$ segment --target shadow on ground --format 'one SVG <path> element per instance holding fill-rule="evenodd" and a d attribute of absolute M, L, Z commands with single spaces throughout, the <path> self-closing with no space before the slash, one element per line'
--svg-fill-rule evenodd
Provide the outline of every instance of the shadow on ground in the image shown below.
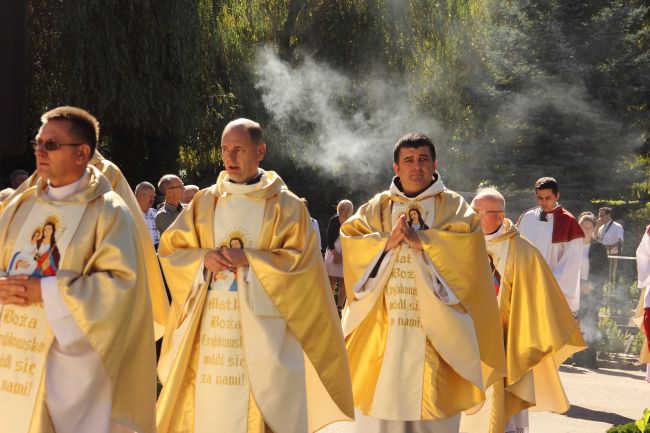
<path fill-rule="evenodd" d="M 601 374 L 620 377 L 625 377 L 637 380 L 644 381 L 644 378 L 638 374 L 636 375 L 620 371 L 616 371 L 599 369 L 600 370 L 595 370 L 596 373 Z"/>
<path fill-rule="evenodd" d="M 629 373 L 622 371 L 617 371 L 606 369 L 586 369 L 586 368 L 568 365 L 561 365 L 559 369 L 561 372 L 573 374 L 585 374 L 590 371 L 599 374 L 611 376 L 622 377 L 643 381 L 644 379 L 641 375 L 637 374 Z"/>
<path fill-rule="evenodd" d="M 594 410 L 578 406 L 572 405 L 569 410 L 564 416 L 596 422 L 601 422 L 613 425 L 618 425 L 633 422 L 634 420 L 624 416 L 614 413 Z"/>
<path fill-rule="evenodd" d="M 576 374 L 585 374 L 589 371 L 587 369 L 573 366 L 564 364 L 559 367 L 560 372 Z"/>

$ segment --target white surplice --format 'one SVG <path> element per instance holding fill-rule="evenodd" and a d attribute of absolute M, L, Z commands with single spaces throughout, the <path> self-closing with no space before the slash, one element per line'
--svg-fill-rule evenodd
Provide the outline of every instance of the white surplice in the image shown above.
<path fill-rule="evenodd" d="M 518 226 L 521 235 L 533 243 L 540 252 L 551 269 L 571 309 L 574 313 L 578 311 L 580 306 L 580 273 L 583 238 L 577 238 L 567 242 L 552 243 L 554 214 L 547 212 L 546 221 L 540 221 L 541 208 L 537 207 L 528 211 L 521 216 Z"/>

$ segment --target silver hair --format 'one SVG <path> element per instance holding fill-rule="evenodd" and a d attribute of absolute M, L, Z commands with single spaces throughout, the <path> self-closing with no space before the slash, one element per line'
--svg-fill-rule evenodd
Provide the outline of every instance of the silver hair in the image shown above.
<path fill-rule="evenodd" d="M 353 203 L 349 200 L 345 199 L 340 201 L 337 205 L 337 213 L 340 213 L 341 209 L 347 209 L 349 214 L 353 214 L 354 208 Z"/>
<path fill-rule="evenodd" d="M 155 193 L 155 187 L 150 183 L 146 181 L 143 181 L 136 186 L 134 192 L 136 196 L 137 196 L 146 190 L 153 190 Z"/>
<path fill-rule="evenodd" d="M 480 188 L 477 192 L 476 196 L 473 198 L 472 202 L 473 202 L 479 199 L 488 198 L 492 199 L 498 202 L 503 206 L 501 210 L 505 211 L 506 207 L 506 202 L 504 197 L 495 187 L 489 186 L 488 187 Z"/>

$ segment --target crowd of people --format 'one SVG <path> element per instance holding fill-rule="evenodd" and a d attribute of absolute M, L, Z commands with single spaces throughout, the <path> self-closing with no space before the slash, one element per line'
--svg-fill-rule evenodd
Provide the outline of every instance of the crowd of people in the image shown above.
<path fill-rule="evenodd" d="M 570 407 L 557 368 L 568 359 L 596 368 L 595 335 L 603 284 L 615 271 L 607 257 L 621 254 L 623 231 L 607 207 L 575 217 L 559 204 L 560 188 L 554 177 L 543 177 L 534 184 L 537 205 L 513 221 L 506 217 L 506 197 L 495 188 L 481 188 L 469 202 L 446 186 L 437 168 L 436 148 L 428 136 L 408 132 L 393 145 L 393 179 L 387 189 L 355 209 L 350 200 L 341 200 L 328 224 L 324 245 L 304 200 L 291 193 L 278 173 L 260 168 L 267 149 L 261 125 L 249 119 L 235 119 L 224 128 L 221 141 L 222 170 L 215 184 L 201 190 L 168 173 L 156 184 L 141 181 L 132 192 L 118 168 L 96 151 L 100 123 L 89 113 L 76 107 L 59 107 L 44 114 L 35 141 L 36 173 L 12 172 L 12 189 L 0 203 L 0 417 L 7 432 L 147 432 L 312 433 L 335 421 L 346 421 L 350 432 L 462 432 L 519 433 L 529 431 L 528 409 L 564 412 Z M 637 251 L 640 288 L 650 286 L 650 227 Z M 636 317 L 644 333 L 650 336 L 650 294 L 640 299 Z M 640 362 L 650 362 L 646 340 Z M 156 186 L 163 199 L 156 206 Z M 154 343 L 162 337 L 158 355 Z M 157 396 L 156 379 L 163 385 Z"/>

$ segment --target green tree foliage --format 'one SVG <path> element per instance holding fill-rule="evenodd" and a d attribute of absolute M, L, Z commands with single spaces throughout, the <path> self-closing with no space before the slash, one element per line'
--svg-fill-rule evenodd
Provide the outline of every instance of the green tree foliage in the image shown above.
<path fill-rule="evenodd" d="M 638 119 L 647 115 L 647 110 L 633 119 L 626 115 L 638 102 L 636 83 L 647 73 L 647 53 L 632 43 L 643 26 L 641 19 L 648 9 L 615 2 L 571 2 L 530 0 L 509 3 L 495 11 L 490 36 L 484 46 L 486 63 L 493 79 L 492 102 L 498 109 L 494 121 L 487 123 L 490 154 L 497 154 L 499 171 L 494 180 L 500 184 L 510 183 L 520 187 L 529 186 L 536 177 L 553 174 L 561 181 L 565 195 L 578 198 L 586 202 L 595 197 L 622 198 L 629 194 L 629 181 L 639 178 L 639 170 L 630 170 L 629 158 L 641 145 L 645 127 Z M 519 169 L 524 163 L 527 168 L 526 184 L 522 184 Z M 621 67 L 628 62 L 637 63 L 635 67 Z M 606 65 L 622 65 L 608 70 Z M 627 24 L 621 24 L 618 19 L 627 20 Z M 608 18 L 613 14 L 617 15 L 617 19 Z"/>
<path fill-rule="evenodd" d="M 120 0 L 72 2 L 35 0 L 29 2 L 29 49 L 33 62 L 30 68 L 30 104 L 35 114 L 58 105 L 67 104 L 85 107 L 99 118 L 104 136 L 100 148 L 135 182 L 158 177 L 161 173 L 178 170 L 178 147 L 205 135 L 205 122 L 227 112 L 228 94 L 220 91 L 219 75 L 213 75 L 212 57 L 205 33 L 212 31 L 205 19 L 205 4 L 187 0 L 171 2 L 132 2 Z"/>
<path fill-rule="evenodd" d="M 323 143 L 317 120 L 294 114 L 281 128 L 273 111 L 265 104 L 259 80 L 267 70 L 259 62 L 259 50 L 270 47 L 293 71 L 309 60 L 342 79 L 324 76 L 322 82 L 346 81 L 345 91 L 334 93 L 327 106 L 349 120 L 349 130 L 362 136 L 380 129 L 387 118 L 376 114 L 394 109 L 406 128 L 417 127 L 435 136 L 446 181 L 454 189 L 471 191 L 481 182 L 494 184 L 512 192 L 527 190 L 538 176 L 555 175 L 561 180 L 564 197 L 579 200 L 587 207 L 592 199 L 625 199 L 633 193 L 642 198 L 648 198 L 649 144 L 650 11 L 644 0 L 563 1 L 559 0 L 256 0 L 102 1 L 28 0 L 28 119 L 32 136 L 43 110 L 63 103 L 84 106 L 99 117 L 104 132 L 100 148 L 123 169 L 133 184 L 144 179 L 155 181 L 163 173 L 180 171 L 187 182 L 211 184 L 219 167 L 219 138 L 223 126 L 237 115 L 258 119 L 266 128 L 269 151 L 265 167 L 278 170 L 299 193 L 311 199 L 312 211 L 323 222 L 336 200 L 352 195 L 357 201 L 368 198 L 390 178 L 390 162 L 356 156 L 340 165 L 348 171 L 324 170 L 322 160 L 304 157 Z M 378 174 L 361 182 L 353 174 L 363 163 L 376 165 Z M 367 151 L 385 157 L 397 136 L 382 137 L 382 151 Z M 399 125 L 387 130 L 396 135 Z"/>

